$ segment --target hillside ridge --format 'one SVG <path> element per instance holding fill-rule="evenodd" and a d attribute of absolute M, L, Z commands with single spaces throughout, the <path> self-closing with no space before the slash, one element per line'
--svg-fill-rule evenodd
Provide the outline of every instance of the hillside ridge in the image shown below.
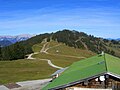
<path fill-rule="evenodd" d="M 120 57 L 120 51 L 119 53 L 120 47 L 120 42 L 115 40 L 109 40 L 101 38 L 94 37 L 93 35 L 87 35 L 86 33 L 82 32 L 80 32 L 73 30 L 72 31 L 68 30 L 65 29 L 65 30 L 54 32 L 56 33 L 47 33 L 38 35 L 29 39 L 25 41 L 18 42 L 14 44 L 7 47 L 1 48 L 1 56 L 2 56 L 1 60 L 12 60 L 21 59 L 25 57 L 25 55 L 32 53 L 33 53 L 32 48 L 32 46 L 36 44 L 41 43 L 45 40 L 48 42 L 52 41 L 51 40 L 55 41 L 59 43 L 62 43 L 70 47 L 77 48 L 79 49 L 91 51 L 95 53 L 101 53 L 103 51 L 107 53 L 112 54 L 112 55 Z"/>

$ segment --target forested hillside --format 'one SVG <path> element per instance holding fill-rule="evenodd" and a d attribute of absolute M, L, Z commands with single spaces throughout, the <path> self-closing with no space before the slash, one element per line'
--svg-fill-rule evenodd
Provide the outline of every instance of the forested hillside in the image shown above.
<path fill-rule="evenodd" d="M 32 50 L 32 46 L 35 44 L 40 43 L 42 42 L 44 38 L 46 38 L 50 36 L 50 34 L 46 34 L 48 33 L 44 34 L 38 35 L 29 39 L 25 41 L 18 42 L 9 46 L 1 48 L 1 55 L 0 60 L 12 60 L 21 59 L 25 57 L 25 55 L 29 54 L 33 52 Z"/>
<path fill-rule="evenodd" d="M 59 31 L 55 33 L 47 33 L 38 35 L 29 39 L 25 41 L 19 42 L 9 46 L 1 48 L 0 57 L 1 55 L 0 60 L 13 60 L 20 59 L 26 57 L 24 56 L 33 52 L 32 50 L 32 46 L 35 44 L 40 43 L 46 38 L 48 42 L 51 40 L 52 40 L 62 43 L 66 44 L 68 46 L 76 48 L 89 50 L 94 52 L 97 53 L 101 53 L 103 51 L 110 54 L 120 57 L 120 42 L 118 41 L 113 40 L 109 40 L 101 38 L 94 37 L 93 35 L 87 35 L 86 33 L 82 32 L 66 30 L 61 30 L 63 31 Z"/>
<path fill-rule="evenodd" d="M 13 43 L 7 40 L 2 40 L 4 41 L 0 41 L 0 45 L 1 47 L 8 46 L 12 44 Z"/>
<path fill-rule="evenodd" d="M 87 34 L 83 32 L 79 32 L 75 31 L 63 30 L 65 31 L 59 31 L 55 33 L 52 37 L 53 40 L 57 40 L 58 42 L 62 42 L 69 46 L 77 48 L 90 50 L 97 53 L 101 53 L 101 51 L 103 51 L 110 54 L 115 55 L 116 55 L 116 50 L 114 49 L 120 49 L 120 42 L 118 41 L 113 40 L 109 40 L 101 38 L 94 37 L 93 35 L 87 35 Z"/>

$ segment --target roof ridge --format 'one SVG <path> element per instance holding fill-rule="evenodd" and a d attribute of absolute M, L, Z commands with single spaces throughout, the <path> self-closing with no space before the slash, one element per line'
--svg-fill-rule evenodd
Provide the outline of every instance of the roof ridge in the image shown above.
<path fill-rule="evenodd" d="M 108 71 L 106 59 L 106 54 L 104 52 L 104 58 L 106 71 L 107 73 Z"/>

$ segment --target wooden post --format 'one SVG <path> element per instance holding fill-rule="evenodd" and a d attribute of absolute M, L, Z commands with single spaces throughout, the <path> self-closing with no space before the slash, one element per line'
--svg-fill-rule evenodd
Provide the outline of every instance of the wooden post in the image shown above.
<path fill-rule="evenodd" d="M 109 75 L 104 75 L 105 79 L 104 84 L 105 84 L 105 88 L 108 88 L 109 79 Z"/>

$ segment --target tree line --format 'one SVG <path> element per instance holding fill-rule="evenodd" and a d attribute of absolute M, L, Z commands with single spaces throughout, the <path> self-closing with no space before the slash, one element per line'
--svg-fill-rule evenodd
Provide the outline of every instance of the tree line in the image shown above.
<path fill-rule="evenodd" d="M 110 45 L 109 44 L 109 48 L 111 44 L 118 44 L 116 45 L 120 46 L 120 43 L 116 41 L 112 40 L 112 41 L 105 39 L 95 37 L 92 35 L 87 35 L 87 34 L 83 32 L 79 32 L 74 30 L 72 31 L 68 30 L 64 29 L 66 30 L 59 31 L 55 33 L 49 33 L 51 34 L 47 33 L 38 35 L 29 39 L 25 41 L 18 42 L 12 45 L 5 47 L 0 47 L 0 60 L 14 60 L 21 59 L 25 57 L 25 55 L 29 54 L 33 52 L 32 50 L 32 46 L 35 44 L 41 43 L 43 40 L 43 39 L 47 38 L 47 42 L 49 42 L 51 39 L 58 42 L 66 44 L 68 46 L 76 48 L 85 49 L 86 49 L 87 46 L 87 49 L 92 51 L 96 53 L 101 53 L 103 51 L 110 54 L 115 55 L 115 51 L 111 50 L 106 47 L 108 42 Z"/>
<path fill-rule="evenodd" d="M 109 40 L 95 37 L 92 35 L 87 35 L 86 33 L 82 32 L 74 31 L 74 30 L 72 31 L 68 30 L 64 29 L 66 30 L 56 32 L 52 37 L 53 40 L 64 43 L 69 46 L 72 47 L 76 48 L 85 49 L 85 45 L 84 47 L 85 44 L 87 46 L 88 50 L 90 50 L 94 52 L 99 54 L 100 53 L 103 51 L 110 54 L 115 55 L 115 51 L 111 50 L 106 47 L 107 46 L 106 43 L 109 42 Z M 120 46 L 120 43 L 118 41 L 112 40 L 110 42 L 113 44 L 119 44 Z M 84 44 L 83 46 L 83 42 Z"/>
<path fill-rule="evenodd" d="M 5 47 L 0 47 L 0 60 L 14 60 L 21 59 L 25 58 L 26 55 L 32 53 L 33 53 L 32 48 L 33 45 L 39 43 L 41 43 L 43 40 L 44 39 L 50 36 L 50 34 L 46 33 L 45 34 L 41 34 L 31 38 L 25 41 L 18 42 L 9 46 Z"/>

